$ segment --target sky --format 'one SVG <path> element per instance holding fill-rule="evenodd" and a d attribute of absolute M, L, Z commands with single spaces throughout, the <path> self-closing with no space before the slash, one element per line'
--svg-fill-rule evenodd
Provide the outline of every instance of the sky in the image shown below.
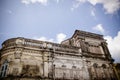
<path fill-rule="evenodd" d="M 39 40 L 43 40 L 52 42 L 59 43 L 62 41 L 71 37 L 76 29 L 95 33 L 100 34 L 105 36 L 103 37 L 107 40 L 108 46 L 108 47 L 112 56 L 115 60 L 115 62 L 119 62 L 120 64 L 120 46 L 119 48 L 120 42 L 120 0 L 0 0 L 0 45 L 6 40 L 10 38 L 18 37 L 22 37 Z"/>

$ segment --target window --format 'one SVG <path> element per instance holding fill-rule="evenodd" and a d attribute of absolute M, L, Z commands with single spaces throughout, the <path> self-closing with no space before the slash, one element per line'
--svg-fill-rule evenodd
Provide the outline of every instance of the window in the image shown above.
<path fill-rule="evenodd" d="M 6 75 L 7 70 L 8 66 L 8 61 L 6 60 L 1 67 L 0 76 L 1 77 L 5 77 Z"/>
<path fill-rule="evenodd" d="M 63 65 L 61 66 L 65 68 L 66 66 L 67 65 Z"/>
<path fill-rule="evenodd" d="M 3 66 L 5 67 L 5 70 L 7 70 L 7 65 Z"/>
<path fill-rule="evenodd" d="M 105 63 L 104 65 L 103 63 L 102 66 L 105 70 L 106 66 Z"/>
<path fill-rule="evenodd" d="M 97 62 L 96 64 L 95 62 L 93 65 L 94 68 L 97 68 L 98 66 Z"/>
<path fill-rule="evenodd" d="M 76 66 L 72 66 L 72 68 L 76 69 Z"/>
<path fill-rule="evenodd" d="M 3 65 L 1 71 L 5 70 L 4 69 L 4 66 Z"/>

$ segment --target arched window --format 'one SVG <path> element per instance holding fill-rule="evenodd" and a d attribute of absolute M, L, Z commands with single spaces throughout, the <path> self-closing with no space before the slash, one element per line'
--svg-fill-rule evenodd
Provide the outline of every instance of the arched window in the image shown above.
<path fill-rule="evenodd" d="M 72 68 L 76 69 L 76 66 L 72 66 Z"/>
<path fill-rule="evenodd" d="M 97 68 L 98 66 L 97 62 L 96 64 L 95 62 L 93 65 L 94 68 Z"/>
<path fill-rule="evenodd" d="M 0 77 L 5 77 L 7 72 L 8 65 L 8 61 L 6 60 L 5 60 L 1 67 L 0 72 Z"/>
<path fill-rule="evenodd" d="M 62 65 L 63 68 L 66 68 L 66 65 Z"/>
<path fill-rule="evenodd" d="M 104 65 L 103 63 L 102 66 L 105 70 L 106 66 L 105 63 Z"/>

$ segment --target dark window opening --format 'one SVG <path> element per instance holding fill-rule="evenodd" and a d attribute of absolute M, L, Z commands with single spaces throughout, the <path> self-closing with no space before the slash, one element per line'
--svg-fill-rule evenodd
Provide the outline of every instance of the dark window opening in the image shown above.
<path fill-rule="evenodd" d="M 105 70 L 106 66 L 105 63 L 104 65 L 103 63 L 102 66 Z"/>
<path fill-rule="evenodd" d="M 66 67 L 66 65 L 62 65 L 62 67 Z"/>
<path fill-rule="evenodd" d="M 6 70 L 3 74 L 3 77 L 7 76 L 6 75 Z"/>
<path fill-rule="evenodd" d="M 3 65 L 1 71 L 5 70 L 4 69 L 4 66 Z"/>
<path fill-rule="evenodd" d="M 93 66 L 95 68 L 99 67 L 98 66 L 98 64 L 94 63 Z"/>
<path fill-rule="evenodd" d="M 0 74 L 0 77 L 2 77 L 2 71 Z"/>
<path fill-rule="evenodd" d="M 7 65 L 5 65 L 5 70 L 7 70 Z"/>
<path fill-rule="evenodd" d="M 72 68 L 76 68 L 76 66 L 72 66 Z"/>
<path fill-rule="evenodd" d="M 8 66 L 8 61 L 6 59 L 2 65 L 2 67 L 0 73 L 0 77 L 6 77 L 7 70 Z"/>

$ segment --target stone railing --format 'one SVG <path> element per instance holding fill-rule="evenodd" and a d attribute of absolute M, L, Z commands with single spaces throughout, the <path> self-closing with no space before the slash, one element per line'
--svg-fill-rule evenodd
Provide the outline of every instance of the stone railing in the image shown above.
<path fill-rule="evenodd" d="M 3 46 L 2 49 L 6 49 L 12 47 L 25 47 L 32 48 L 45 49 L 49 49 L 57 51 L 62 51 L 67 52 L 78 53 L 78 49 L 80 48 L 72 46 L 71 46 L 60 44 L 43 41 L 40 41 L 31 39 L 23 38 L 13 38 L 8 40 L 7 40 L 1 45 Z"/>
<path fill-rule="evenodd" d="M 71 46 L 60 44 L 54 43 L 43 41 L 32 40 L 28 40 L 26 39 L 24 43 L 24 47 L 25 46 L 31 47 L 29 46 L 33 47 L 45 49 L 52 49 L 57 51 L 61 51 L 70 52 L 78 53 L 78 49 L 80 48 L 72 46 Z"/>

